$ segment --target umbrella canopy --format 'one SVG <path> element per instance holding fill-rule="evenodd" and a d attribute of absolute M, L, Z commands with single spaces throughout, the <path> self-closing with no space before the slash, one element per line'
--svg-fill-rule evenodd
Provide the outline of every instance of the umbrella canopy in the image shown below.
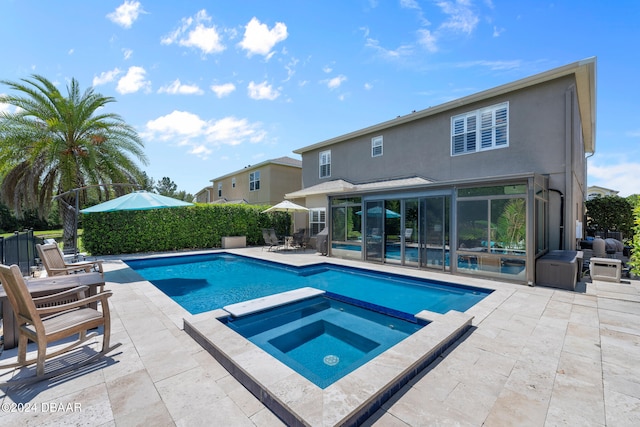
<path fill-rule="evenodd" d="M 381 216 L 382 208 L 380 207 L 374 207 L 367 210 L 367 215 L 370 216 L 377 217 Z M 386 218 L 400 218 L 401 215 L 396 212 L 389 209 L 385 209 L 385 214 Z M 355 213 L 358 215 L 362 215 L 362 211 L 359 211 Z"/>
<path fill-rule="evenodd" d="M 82 210 L 79 212 L 86 213 L 107 212 L 127 210 L 144 210 L 188 206 L 194 205 L 192 203 L 186 202 L 180 200 L 141 190 L 127 194 L 117 198 Z"/>
<path fill-rule="evenodd" d="M 291 202 L 287 200 L 285 200 L 261 212 L 265 213 L 278 211 L 281 212 L 304 212 L 310 210 L 305 207 Z"/>

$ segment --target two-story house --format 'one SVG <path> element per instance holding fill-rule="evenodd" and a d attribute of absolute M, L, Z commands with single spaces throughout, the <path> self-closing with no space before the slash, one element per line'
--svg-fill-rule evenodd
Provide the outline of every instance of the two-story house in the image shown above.
<path fill-rule="evenodd" d="M 589 186 L 587 192 L 587 201 L 597 197 L 614 196 L 618 195 L 619 191 L 598 186 Z"/>
<path fill-rule="evenodd" d="M 309 223 L 312 230 L 329 229 L 328 252 L 333 256 L 447 271 L 459 274 L 477 274 L 531 284 L 535 283 L 535 260 L 551 249 L 574 249 L 581 230 L 586 192 L 586 156 L 595 152 L 596 94 L 596 58 L 590 58 L 462 98 L 295 150 L 303 159 L 303 189 L 285 196 L 310 208 Z"/>
<path fill-rule="evenodd" d="M 240 170 L 212 179 L 212 185 L 198 192 L 196 196 L 196 201 L 202 203 L 240 203 L 274 205 L 284 200 L 284 194 L 301 189 L 302 163 L 298 160 L 287 156 L 265 161 L 254 165 L 250 165 Z"/>

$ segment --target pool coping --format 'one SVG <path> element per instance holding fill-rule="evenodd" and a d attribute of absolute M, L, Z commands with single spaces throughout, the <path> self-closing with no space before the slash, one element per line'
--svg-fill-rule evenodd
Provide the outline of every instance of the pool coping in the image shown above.
<path fill-rule="evenodd" d="M 455 311 L 444 314 L 422 311 L 415 316 L 431 322 L 423 328 L 323 390 L 218 320 L 230 314 L 221 308 L 184 319 L 184 330 L 220 363 L 257 398 L 289 426 L 316 426 L 357 425 L 367 419 L 410 380 L 442 354 L 448 347 L 464 335 L 471 327 L 473 316 Z"/>

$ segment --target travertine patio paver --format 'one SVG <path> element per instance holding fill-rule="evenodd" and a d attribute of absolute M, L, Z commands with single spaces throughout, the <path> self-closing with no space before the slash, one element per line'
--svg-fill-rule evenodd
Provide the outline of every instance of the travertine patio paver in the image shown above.
<path fill-rule="evenodd" d="M 296 264 L 327 262 L 360 266 L 495 288 L 496 292 L 487 298 L 494 302 L 494 308 L 474 307 L 468 311 L 475 316 L 472 330 L 383 405 L 365 424 L 369 426 L 420 426 L 436 424 L 466 426 L 549 426 L 553 425 L 640 426 L 640 282 L 627 280 L 620 284 L 605 282 L 587 283 L 583 293 L 486 281 L 479 279 L 320 257 L 315 254 L 268 253 L 254 247 L 235 252 Z M 280 421 L 181 329 L 183 310 L 114 257 L 106 262 L 108 288 L 112 289 L 112 340 L 123 343 L 110 357 L 76 375 L 37 384 L 27 388 L 0 392 L 0 425 L 173 425 L 201 425 L 282 426 Z M 81 405 L 79 411 L 42 411 L 50 403 Z M 41 410 L 26 413 L 13 410 L 18 403 L 31 405 Z M 13 354 L 8 350 L 3 354 L 1 363 Z M 289 398 L 296 399 L 296 390 L 290 390 Z"/>

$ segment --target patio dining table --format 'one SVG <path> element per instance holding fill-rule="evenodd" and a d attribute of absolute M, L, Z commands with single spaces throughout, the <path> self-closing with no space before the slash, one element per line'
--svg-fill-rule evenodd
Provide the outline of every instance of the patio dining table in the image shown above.
<path fill-rule="evenodd" d="M 69 275 L 40 278 L 34 278 L 26 279 L 27 286 L 32 297 L 36 297 L 43 296 L 80 286 L 89 286 L 89 296 L 96 295 L 98 286 L 104 286 L 105 282 L 102 274 L 98 272 L 91 272 L 89 273 L 81 273 Z M 18 326 L 14 314 L 13 308 L 9 302 L 4 288 L 0 284 L 0 303 L 2 311 L 2 317 L 4 336 L 4 348 L 9 349 L 17 346 L 18 336 Z M 97 308 L 97 303 L 93 303 L 91 308 Z"/>

